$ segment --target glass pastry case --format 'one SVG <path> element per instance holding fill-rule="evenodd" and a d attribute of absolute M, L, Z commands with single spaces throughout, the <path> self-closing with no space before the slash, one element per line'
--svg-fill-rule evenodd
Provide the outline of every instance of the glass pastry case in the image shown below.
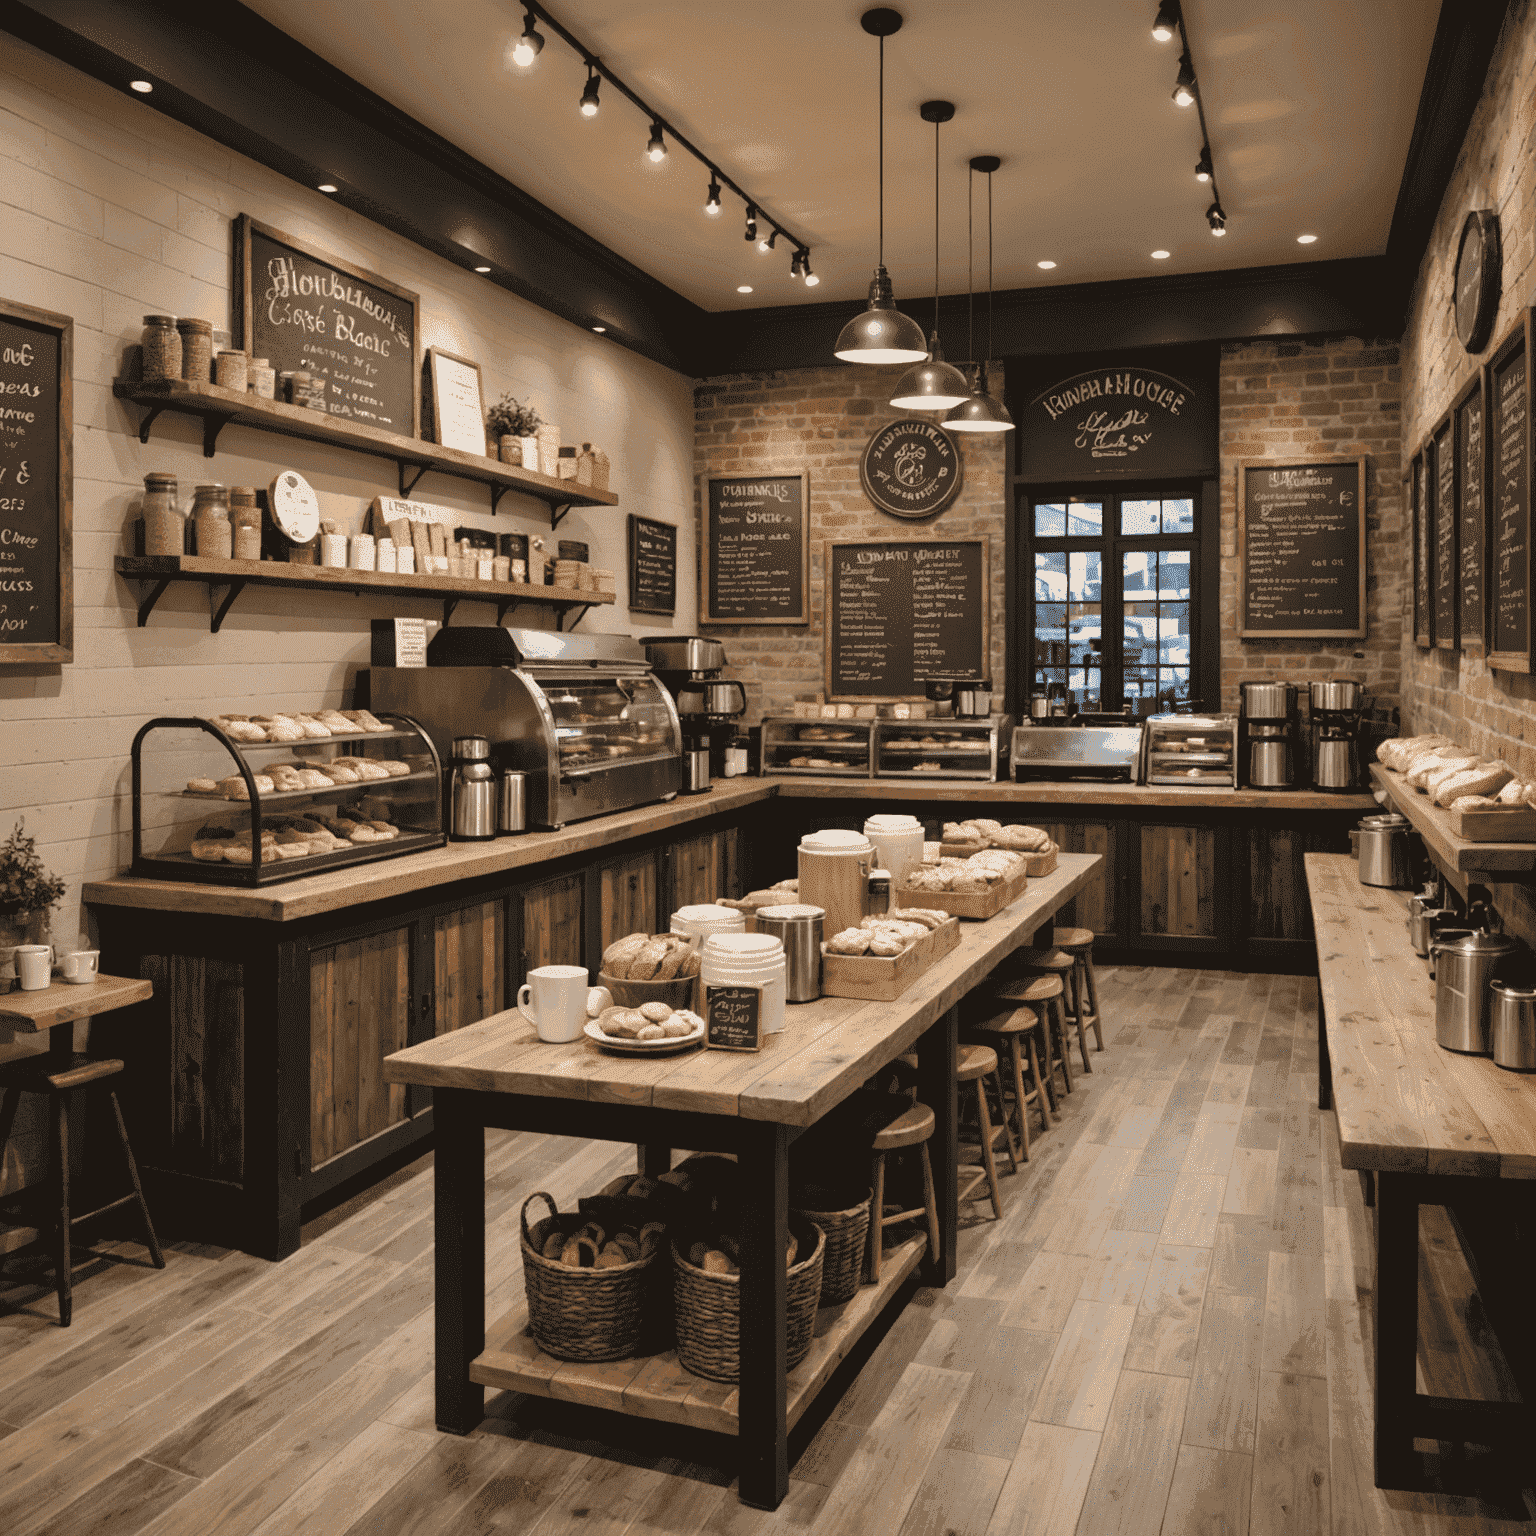
<path fill-rule="evenodd" d="M 873 721 L 865 719 L 807 719 L 796 717 L 766 718 L 762 722 L 761 772 L 766 776 L 797 776 L 810 775 L 865 778 L 871 776 Z"/>
<path fill-rule="evenodd" d="M 874 777 L 962 779 L 996 781 L 1011 719 L 1007 714 L 987 717 L 907 720 L 881 719 L 875 723 Z"/>
<path fill-rule="evenodd" d="M 1144 720 L 1141 783 L 1152 785 L 1196 785 L 1236 788 L 1238 717 L 1234 715 L 1155 714 Z"/>
<path fill-rule="evenodd" d="M 132 745 L 132 875 L 224 885 L 259 886 L 444 845 L 442 775 L 438 753 L 421 725 L 401 714 L 323 712 L 153 719 L 139 730 Z"/>

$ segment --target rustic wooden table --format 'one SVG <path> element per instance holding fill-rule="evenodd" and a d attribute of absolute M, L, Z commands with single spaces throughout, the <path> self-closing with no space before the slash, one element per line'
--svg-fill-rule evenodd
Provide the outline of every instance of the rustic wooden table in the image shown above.
<path fill-rule="evenodd" d="M 1509 1447 L 1526 1456 L 1536 1424 L 1536 1390 L 1522 1350 L 1507 1350 L 1525 1399 L 1523 1404 L 1434 1397 L 1417 1392 L 1415 1363 L 1418 1339 L 1418 1208 L 1423 1203 L 1452 1209 L 1465 1243 L 1493 1261 L 1477 1266 L 1478 1287 L 1496 1330 L 1510 1342 L 1529 1333 L 1527 1284 L 1499 1256 L 1513 1215 L 1529 1221 L 1536 1213 L 1536 1081 L 1480 1057 L 1444 1050 L 1435 1043 L 1434 988 L 1406 936 L 1407 893 L 1361 885 L 1354 857 L 1309 853 L 1305 859 L 1316 933 L 1322 1018 L 1319 1030 L 1319 1105 L 1336 1114 L 1342 1165 L 1374 1177 L 1376 1209 L 1375 1357 L 1375 1480 L 1378 1487 L 1407 1487 L 1419 1480 L 1414 1437 Z"/>
<path fill-rule="evenodd" d="M 0 996 L 0 1024 L 20 1034 L 42 1033 L 147 1000 L 152 994 L 152 984 L 147 980 L 100 975 L 92 986 L 54 980 L 45 990 L 25 992 L 14 986 L 9 993 Z M 72 1029 L 50 1036 L 49 1059 L 67 1065 L 72 1055 Z"/>
<path fill-rule="evenodd" d="M 964 924 L 961 943 L 892 1003 L 828 999 L 791 1008 L 788 1025 L 757 1054 L 700 1051 L 678 1057 L 640 1060 L 606 1054 L 584 1038 L 568 1045 L 542 1044 L 517 1012 L 509 1011 L 385 1058 L 385 1079 L 435 1089 L 436 1422 L 446 1431 L 466 1434 L 482 1420 L 487 1385 L 736 1435 L 742 1501 L 775 1509 L 788 1491 L 787 1433 L 862 1333 L 921 1261 L 926 1282 L 941 1287 L 954 1273 L 958 1004 L 1008 953 L 1049 937 L 1050 920 L 1099 872 L 1100 855 L 1066 854 L 1053 874 L 1031 881 L 1024 894 L 991 920 Z M 741 1380 L 738 1388 L 712 1383 L 685 1372 L 674 1353 L 601 1365 L 571 1364 L 541 1354 L 528 1332 L 521 1305 L 487 1332 L 484 1315 L 484 1131 L 487 1125 L 640 1144 L 647 1173 L 666 1171 L 673 1147 L 733 1152 L 741 1165 Z M 926 1239 L 915 1236 L 888 1255 L 879 1286 L 864 1287 L 852 1302 L 819 1320 L 812 1354 L 790 1374 L 785 1366 L 788 1145 L 881 1067 L 915 1046 L 919 1059 L 919 1096 L 936 1114 L 931 1153 L 940 1209 L 940 1254 L 925 1254 Z"/>

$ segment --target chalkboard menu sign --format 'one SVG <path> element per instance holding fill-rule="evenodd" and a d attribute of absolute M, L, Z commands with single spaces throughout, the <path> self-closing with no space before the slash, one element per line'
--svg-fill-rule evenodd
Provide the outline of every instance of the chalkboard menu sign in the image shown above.
<path fill-rule="evenodd" d="M 628 518 L 628 606 L 633 611 L 672 615 L 676 608 L 677 564 L 677 529 L 674 525 L 630 514 Z"/>
<path fill-rule="evenodd" d="M 266 357 L 277 372 L 304 371 L 325 381 L 327 413 L 412 438 L 419 435 L 420 395 L 418 295 L 378 275 L 357 267 L 242 214 L 235 222 L 235 293 L 234 342 L 252 355 Z"/>
<path fill-rule="evenodd" d="M 760 1031 L 762 991 L 759 987 L 744 985 L 711 985 L 706 987 L 706 1046 L 710 1048 L 741 1051 L 758 1051 L 763 1043 Z"/>
<path fill-rule="evenodd" d="M 1453 408 L 1460 520 L 1459 532 L 1460 580 L 1459 605 L 1459 636 L 1462 647 L 1484 648 L 1487 530 L 1485 402 L 1484 383 L 1480 369 Z"/>
<path fill-rule="evenodd" d="M 1460 574 L 1458 560 L 1459 508 L 1457 504 L 1453 425 L 1449 414 L 1434 431 L 1426 447 L 1430 466 L 1427 471 L 1432 489 L 1434 544 L 1433 591 L 1435 643 L 1439 649 L 1456 649 L 1459 643 L 1457 601 Z"/>
<path fill-rule="evenodd" d="M 1413 548 L 1412 627 L 1414 642 L 1419 648 L 1429 648 L 1433 642 L 1432 626 L 1431 555 L 1427 479 L 1424 450 L 1422 449 L 1411 460 L 1410 495 Z"/>
<path fill-rule="evenodd" d="M 70 662 L 73 648 L 72 557 L 72 320 L 68 317 L 0 300 L 0 664 Z"/>
<path fill-rule="evenodd" d="M 808 623 L 809 551 L 809 475 L 788 474 L 706 478 L 700 490 L 705 529 L 700 571 L 702 575 L 701 624 L 800 625 Z"/>
<path fill-rule="evenodd" d="M 1530 518 L 1531 422 L 1530 409 L 1530 314 L 1528 310 L 1513 332 L 1503 340 L 1488 365 L 1489 452 L 1491 456 L 1491 640 L 1488 659 L 1491 666 L 1508 671 L 1531 671 L 1532 634 L 1531 617 L 1532 560 Z"/>
<path fill-rule="evenodd" d="M 858 702 L 923 696 L 929 678 L 981 678 L 989 675 L 989 542 L 984 538 L 961 540 L 828 541 L 824 553 L 829 612 L 825 629 L 825 681 L 828 700 Z"/>
<path fill-rule="evenodd" d="M 1366 577 L 1365 460 L 1357 458 L 1290 462 L 1258 459 L 1240 461 L 1238 472 L 1239 509 L 1240 633 L 1243 638 L 1363 638 L 1367 632 L 1365 601 Z"/>

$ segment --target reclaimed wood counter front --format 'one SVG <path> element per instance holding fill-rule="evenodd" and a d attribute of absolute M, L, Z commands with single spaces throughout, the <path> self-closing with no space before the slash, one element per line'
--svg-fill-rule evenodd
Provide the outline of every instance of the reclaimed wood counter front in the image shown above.
<path fill-rule="evenodd" d="M 394 1054 L 383 1065 L 388 1082 L 433 1088 L 441 1110 L 434 1163 L 437 1421 L 441 1429 L 466 1434 L 482 1420 L 487 1385 L 737 1435 L 742 1499 L 775 1509 L 787 1491 L 787 1432 L 920 1259 L 928 1284 L 941 1285 L 955 1273 L 958 1003 L 1006 956 L 1026 945 L 1094 875 L 1101 862 L 1095 855 L 1069 855 L 993 919 L 965 926 L 959 947 L 926 971 L 902 997 L 886 1004 L 830 999 L 789 1007 L 785 1029 L 752 1055 L 702 1050 L 675 1057 L 639 1060 L 607 1054 L 585 1038 L 566 1045 L 543 1044 L 515 1010 Z M 486 1333 L 484 1127 L 489 1125 L 638 1143 L 649 1173 L 666 1171 L 673 1147 L 734 1152 L 741 1166 L 740 1388 L 705 1381 L 683 1370 L 674 1353 L 597 1365 L 571 1364 L 543 1355 L 529 1333 L 522 1304 Z M 930 1149 L 940 1212 L 940 1252 L 925 1255 L 926 1239 L 915 1237 L 893 1251 L 877 1286 L 864 1288 L 844 1307 L 823 1309 L 810 1356 L 790 1374 L 784 1361 L 789 1144 L 887 1062 L 915 1047 L 919 1058 L 919 1097 L 936 1115 Z"/>

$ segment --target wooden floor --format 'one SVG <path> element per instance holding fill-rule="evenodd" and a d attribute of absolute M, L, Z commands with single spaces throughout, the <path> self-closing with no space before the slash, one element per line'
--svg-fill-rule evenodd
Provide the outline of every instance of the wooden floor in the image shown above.
<path fill-rule="evenodd" d="M 1108 1046 L 1019 1176 L 1004 1178 L 1005 1221 L 966 1211 L 957 1278 L 944 1292 L 918 1291 L 793 1465 L 790 1498 L 774 1516 L 741 1508 L 728 1476 L 684 1433 L 493 1393 L 482 1429 L 465 1440 L 438 1435 L 432 1423 L 430 1173 L 418 1163 L 382 1190 L 306 1230 L 304 1248 L 281 1265 L 183 1245 L 164 1272 L 105 1263 L 77 1280 L 74 1327 L 56 1329 L 51 1294 L 21 1280 L 0 1287 L 0 1532 L 180 1536 L 220 1533 L 456 1533 L 736 1533 L 811 1530 L 843 1536 L 1097 1536 L 1110 1532 L 1491 1533 L 1528 1527 L 1525 1502 L 1377 1492 L 1370 1482 L 1370 1227 L 1357 1176 L 1338 1169 L 1331 1118 L 1316 1111 L 1314 983 L 1294 978 L 1125 969 L 1100 973 Z M 633 1163 L 631 1148 L 490 1133 L 489 1316 L 497 1316 L 521 1285 L 515 1216 L 524 1194 L 543 1188 L 565 1203 Z M 1421 1378 L 1427 1391 L 1511 1396 L 1449 1227 L 1426 1219 L 1421 1254 Z"/>

